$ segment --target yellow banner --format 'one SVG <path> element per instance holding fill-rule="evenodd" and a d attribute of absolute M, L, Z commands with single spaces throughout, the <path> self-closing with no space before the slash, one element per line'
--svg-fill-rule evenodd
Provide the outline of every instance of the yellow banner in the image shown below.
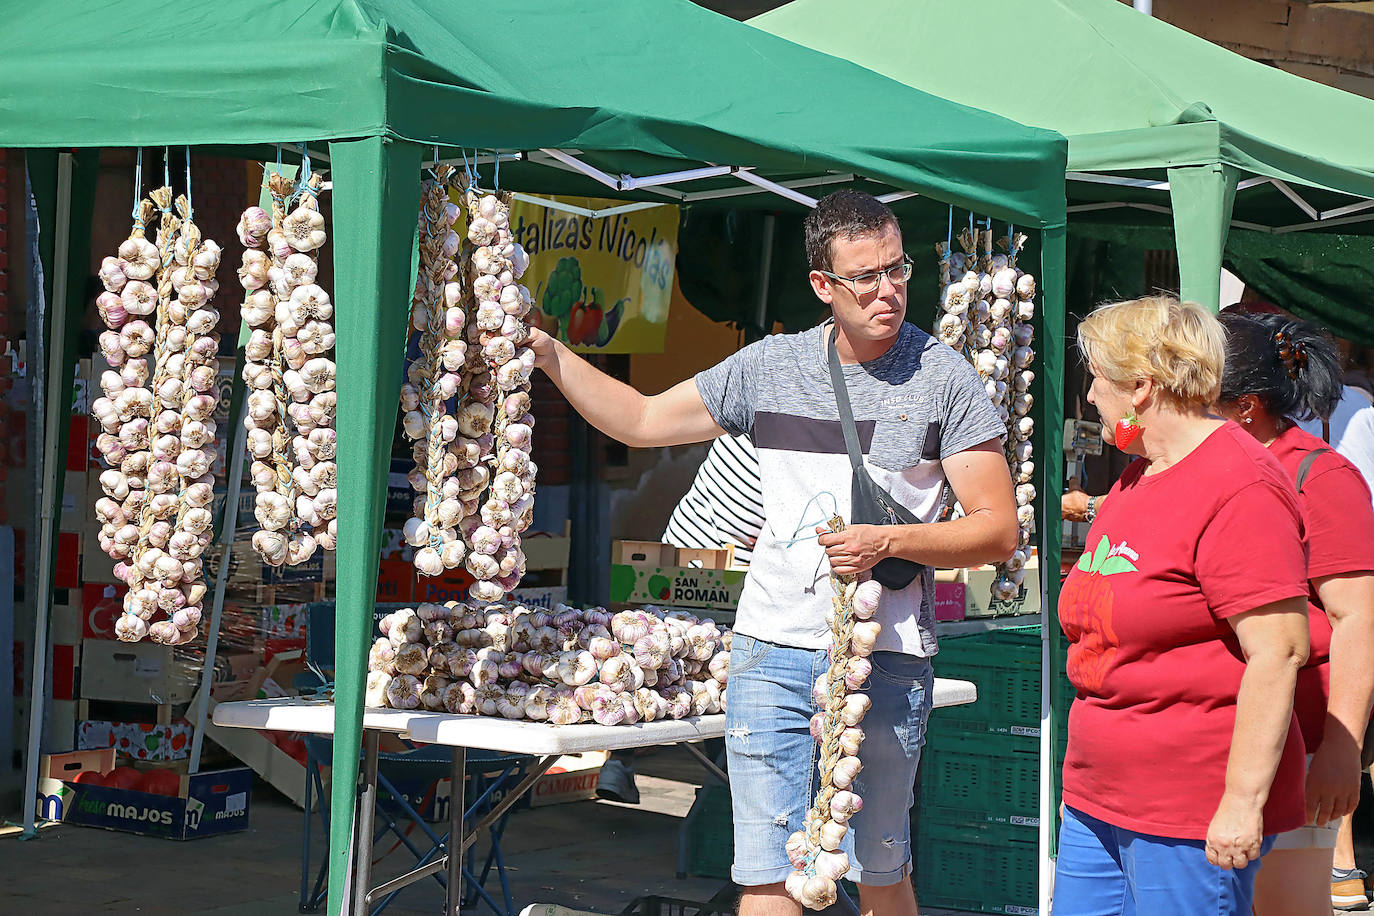
<path fill-rule="evenodd" d="M 521 281 L 534 295 L 540 327 L 582 352 L 621 353 L 663 352 L 677 247 L 678 208 L 668 205 L 598 218 L 585 217 L 517 200 L 511 206 L 510 223 L 514 236 L 530 255 L 530 265 Z M 623 205 L 624 201 L 560 197 L 555 200 L 593 211 Z"/>

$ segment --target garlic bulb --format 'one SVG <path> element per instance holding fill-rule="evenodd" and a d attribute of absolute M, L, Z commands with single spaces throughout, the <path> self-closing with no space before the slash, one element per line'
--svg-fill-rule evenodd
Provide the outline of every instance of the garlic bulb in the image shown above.
<path fill-rule="evenodd" d="M 785 882 L 785 890 L 804 907 L 822 908 L 835 902 L 835 884 L 849 869 L 848 856 L 839 849 L 848 831 L 847 822 L 862 802 L 849 789 L 861 766 L 858 754 L 865 735 L 859 725 L 871 703 L 867 696 L 855 692 L 867 677 L 872 665 L 863 657 L 871 653 L 881 627 L 876 620 L 860 618 L 861 604 L 864 616 L 871 619 L 881 601 L 881 586 L 870 579 L 863 582 L 831 574 L 833 612 L 828 617 L 832 635 L 831 664 L 813 686 L 813 701 L 822 709 L 812 720 L 812 735 L 822 746 L 820 765 L 823 787 L 805 818 L 805 829 L 789 837 L 785 851 L 794 869 Z M 843 521 L 835 516 L 828 524 L 832 531 L 844 530 Z"/>
<path fill-rule="evenodd" d="M 729 636 L 708 619 L 650 608 L 621 615 L 616 630 L 635 637 L 637 644 L 624 644 L 608 628 L 613 616 L 598 608 L 582 611 L 560 605 L 550 611 L 496 603 L 475 608 L 453 602 L 446 606 L 425 605 L 388 614 L 378 626 L 382 635 L 369 650 L 369 669 L 378 685 L 408 674 L 421 684 L 418 694 L 400 689 L 387 703 L 411 704 L 416 698 L 424 708 L 569 724 L 590 719 L 603 724 L 625 724 L 716 712 L 724 708 Z M 705 639 L 707 663 L 691 657 L 697 639 Z M 611 653 L 599 658 L 608 642 Z"/>
<path fill-rule="evenodd" d="M 523 345 L 530 333 L 523 320 L 533 303 L 528 291 L 516 283 L 529 260 L 522 250 L 518 253 L 509 229 L 508 197 L 466 189 L 463 195 L 468 221 L 465 243 L 455 225 L 463 210 L 448 201 L 448 188 L 457 174 L 448 166 L 439 166 L 422 188 L 420 216 L 420 263 L 412 297 L 410 325 L 418 335 L 419 358 L 408 366 L 401 397 L 402 431 L 415 445 L 416 468 L 407 476 L 417 493 L 414 524 L 407 525 L 407 540 L 417 548 L 414 561 L 422 574 L 433 575 L 462 563 L 476 579 L 469 596 L 476 601 L 497 601 L 517 585 L 526 568 L 518 537 L 532 521 L 534 468 L 527 458 L 532 435 L 528 393 L 533 354 Z M 450 416 L 448 403 L 459 395 L 461 406 Z M 499 546 L 492 535 L 502 530 Z"/>
<path fill-rule="evenodd" d="M 1027 238 L 1022 234 L 1010 234 L 995 243 L 1002 250 L 994 255 L 992 229 L 975 229 L 971 227 L 957 236 L 962 251 L 952 253 L 946 242 L 935 246 L 940 259 L 941 312 L 936 325 L 935 336 L 956 349 L 968 343 L 973 349 L 965 354 L 984 382 L 990 402 L 1007 427 L 1006 452 L 1012 478 L 1018 486 L 1018 542 L 1023 545 L 1030 542 L 1034 520 L 1034 465 L 1030 458 L 1034 422 L 1030 415 L 1034 401 L 1030 391 L 1034 378 L 1033 330 L 1035 278 L 1017 268 L 1017 257 Z M 993 595 L 999 601 L 1016 592 L 1008 587 L 1008 566 L 1002 565 L 994 578 Z"/>
<path fill-rule="evenodd" d="M 259 496 L 257 518 L 267 532 L 289 532 L 283 541 L 273 537 L 254 538 L 263 560 L 273 565 L 304 563 L 319 549 L 333 549 L 336 540 L 332 527 L 336 509 L 332 460 L 336 452 L 333 428 L 336 368 L 327 354 L 334 344 L 333 307 L 328 292 L 316 284 L 318 250 L 328 241 L 317 199 L 322 182 L 316 173 L 299 187 L 275 173 L 268 178 L 272 213 L 250 206 L 240 220 L 238 234 L 246 249 L 238 276 L 246 294 L 240 315 L 253 331 L 245 347 L 246 362 L 242 375 L 249 388 L 246 444 L 254 460 L 250 472 Z M 287 214 L 287 204 L 299 191 L 299 203 Z M 208 319 L 194 311 L 187 322 L 203 322 Z"/>
<path fill-rule="evenodd" d="M 406 525 L 408 542 L 417 547 L 414 562 L 419 573 L 432 576 L 467 562 L 468 567 L 481 566 L 491 560 L 471 557 L 456 532 L 461 516 L 458 504 L 445 495 L 460 462 L 450 446 L 458 437 L 459 424 L 448 412 L 447 402 L 458 392 L 458 381 L 445 366 L 444 356 L 451 341 L 460 340 L 464 322 L 461 308 L 449 308 L 460 301 L 459 284 L 448 282 L 459 270 L 452 258 L 458 247 L 451 225 L 457 210 L 447 201 L 447 178 L 453 169 L 440 165 L 436 170 L 436 178 L 423 183 L 420 216 L 420 264 L 412 303 L 411 324 L 419 333 L 420 358 L 407 368 L 409 381 L 402 393 L 403 433 L 415 444 L 416 467 L 409 478 L 420 495 L 416 501 L 417 516 Z"/>
<path fill-rule="evenodd" d="M 119 563 L 115 573 L 130 587 L 115 635 L 129 642 L 147 637 L 171 645 L 185 644 L 197 635 L 205 590 L 200 556 L 210 540 L 209 485 L 215 430 L 209 417 L 217 398 L 197 394 L 214 386 L 218 338 L 214 331 L 218 316 L 208 305 L 218 285 L 212 278 L 219 261 L 219 248 L 192 221 L 189 200 L 178 198 L 173 211 L 171 188 L 159 188 L 139 204 L 134 229 L 116 257 L 103 260 L 99 276 L 106 290 L 97 300 L 97 309 L 109 330 L 101 334 L 100 348 L 109 363 L 121 371 L 103 373 L 100 384 L 106 396 L 92 403 L 92 412 L 104 431 L 95 444 L 110 467 L 99 479 L 106 496 L 94 507 L 102 523 L 100 546 Z M 156 245 L 144 236 L 156 208 L 161 208 Z M 199 272 L 188 280 L 187 264 Z"/>

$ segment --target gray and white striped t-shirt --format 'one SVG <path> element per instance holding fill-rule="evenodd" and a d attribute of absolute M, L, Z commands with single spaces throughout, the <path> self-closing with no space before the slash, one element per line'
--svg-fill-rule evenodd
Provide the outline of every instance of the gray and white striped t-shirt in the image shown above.
<path fill-rule="evenodd" d="M 748 566 L 764 520 L 758 456 L 749 437 L 726 435 L 714 440 L 690 488 L 673 511 L 662 538 L 664 542 L 678 547 L 712 549 L 728 543 L 733 545 L 736 565 Z"/>
<path fill-rule="evenodd" d="M 824 618 L 831 601 L 828 563 L 813 531 L 833 514 L 849 518 L 852 477 L 827 362 L 822 326 L 797 334 L 769 336 L 695 376 L 698 389 L 711 415 L 726 432 L 751 435 L 759 457 L 765 517 L 739 605 L 736 631 L 777 644 L 810 649 L 825 648 L 830 638 Z M 1006 433 L 974 370 L 962 357 L 911 324 L 903 324 L 898 341 L 877 360 L 843 367 L 867 469 L 875 482 L 925 522 L 937 519 L 944 480 L 941 459 Z M 903 590 L 885 592 L 878 614 L 883 628 L 876 648 L 923 656 L 934 655 L 933 574 L 928 573 Z"/>

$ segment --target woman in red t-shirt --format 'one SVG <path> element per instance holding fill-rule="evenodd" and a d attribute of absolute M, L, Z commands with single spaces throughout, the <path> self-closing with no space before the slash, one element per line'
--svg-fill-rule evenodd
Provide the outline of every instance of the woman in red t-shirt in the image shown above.
<path fill-rule="evenodd" d="M 1315 326 L 1274 314 L 1248 315 L 1228 311 L 1220 317 L 1227 334 L 1227 354 L 1218 409 L 1266 446 L 1297 485 L 1309 550 L 1309 613 L 1311 648 L 1307 665 L 1298 675 L 1295 706 L 1309 759 L 1306 789 L 1307 826 L 1279 836 L 1258 877 L 1255 910 L 1259 916 L 1328 916 L 1333 905 L 1352 906 L 1368 902 L 1359 877 L 1348 876 L 1340 883 L 1330 873 L 1339 820 L 1353 811 L 1359 801 L 1361 745 L 1374 693 L 1374 518 L 1368 485 L 1353 464 L 1293 422 L 1329 416 L 1342 395 L 1339 360 L 1334 345 Z"/>
<path fill-rule="evenodd" d="M 1195 304 L 1153 297 L 1098 308 L 1079 326 L 1079 345 L 1094 377 L 1088 399 L 1101 413 L 1105 440 L 1138 457 L 1115 485 L 1090 528 L 1087 551 L 1064 583 L 1058 610 L 1069 647 L 1067 672 L 1078 692 L 1069 717 L 1069 742 L 1063 776 L 1065 811 L 1056 870 L 1054 916 L 1110 913 L 1249 915 L 1258 861 L 1271 836 L 1303 825 L 1303 749 L 1292 710 L 1295 680 L 1307 656 L 1307 577 L 1301 517 L 1291 481 L 1275 458 L 1241 428 L 1210 413 L 1223 374 L 1224 334 L 1215 316 Z"/>

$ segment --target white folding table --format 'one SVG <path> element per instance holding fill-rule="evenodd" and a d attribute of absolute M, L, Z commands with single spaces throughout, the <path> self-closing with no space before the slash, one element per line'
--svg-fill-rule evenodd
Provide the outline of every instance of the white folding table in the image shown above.
<path fill-rule="evenodd" d="M 562 755 L 675 744 L 681 744 L 723 782 L 728 777 L 694 745 L 707 739 L 725 736 L 725 714 L 613 726 L 586 724 L 558 726 L 545 723 L 426 711 L 369 708 L 364 711 L 362 786 L 355 823 L 350 901 L 344 911 L 356 916 L 365 916 L 370 905 L 386 895 L 447 869 L 446 916 L 460 916 L 463 853 L 475 842 L 479 834 L 515 804 Z M 373 834 L 377 788 L 379 739 L 383 733 L 429 744 L 452 747 L 452 780 L 449 835 L 462 841 L 432 861 L 371 889 L 371 851 L 368 847 Z M 214 708 L 213 721 L 217 726 L 277 730 L 330 735 L 335 731 L 333 702 L 305 696 L 223 703 Z M 470 748 L 541 757 L 520 783 L 465 832 L 463 828 L 466 752 Z M 932 705 L 939 707 L 967 704 L 977 700 L 976 686 L 969 682 L 936 678 Z"/>

